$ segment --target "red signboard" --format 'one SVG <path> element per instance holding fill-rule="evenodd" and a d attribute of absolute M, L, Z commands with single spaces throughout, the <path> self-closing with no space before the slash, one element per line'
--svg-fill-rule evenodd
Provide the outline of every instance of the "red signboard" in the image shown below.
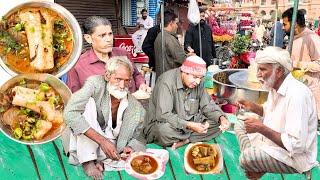
<path fill-rule="evenodd" d="M 139 63 L 148 63 L 148 56 L 147 56 L 143 53 L 138 53 L 135 57 L 134 54 L 134 44 L 133 44 L 131 36 L 114 36 L 114 45 L 115 47 L 119 47 L 124 49 L 129 52 L 130 57 L 134 62 Z"/>

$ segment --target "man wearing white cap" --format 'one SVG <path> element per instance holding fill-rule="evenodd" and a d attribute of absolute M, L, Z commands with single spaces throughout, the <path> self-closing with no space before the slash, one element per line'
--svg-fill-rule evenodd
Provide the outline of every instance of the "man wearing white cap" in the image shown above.
<path fill-rule="evenodd" d="M 204 60 L 197 56 L 188 56 L 185 60 L 180 68 L 170 70 L 162 74 L 157 81 L 149 103 L 148 116 L 145 122 L 144 135 L 148 143 L 153 142 L 162 146 L 172 146 L 173 149 L 177 148 L 189 142 L 208 141 L 217 136 L 221 133 L 221 129 L 225 130 L 229 128 L 230 124 L 219 107 L 211 99 L 205 90 L 202 79 L 206 72 L 206 64 Z"/>
<path fill-rule="evenodd" d="M 267 47 L 262 51 L 258 51 L 256 55 L 256 61 L 258 65 L 257 77 L 264 87 L 269 89 L 268 99 L 263 106 L 244 100 L 239 100 L 239 106 L 243 106 L 247 110 L 252 111 L 261 117 L 245 117 L 243 125 L 235 125 L 234 129 L 240 145 L 241 154 L 239 159 L 241 167 L 245 170 L 247 176 L 251 179 L 255 179 L 260 178 L 263 174 L 268 172 L 275 173 L 302 173 L 310 170 L 318 164 L 317 159 L 317 116 L 315 99 L 310 89 L 305 85 L 293 77 L 290 72 L 292 68 L 290 56 L 287 51 L 277 47 Z M 256 136 L 252 139 L 253 132 Z"/>

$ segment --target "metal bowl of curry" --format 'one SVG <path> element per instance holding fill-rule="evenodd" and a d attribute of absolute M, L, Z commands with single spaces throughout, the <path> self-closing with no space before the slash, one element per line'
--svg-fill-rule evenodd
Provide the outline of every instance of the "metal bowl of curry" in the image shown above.
<path fill-rule="evenodd" d="M 43 144 L 54 140 L 59 137 L 66 127 L 62 114 L 65 107 L 72 93 L 64 83 L 53 75 L 37 73 L 35 74 L 23 74 L 15 76 L 9 80 L 0 87 L 0 130 L 9 138 L 19 143 L 32 145 L 35 144 Z"/>
<path fill-rule="evenodd" d="M 82 51 L 82 33 L 78 22 L 72 14 L 68 10 L 56 3 L 42 1 L 40 2 L 29 2 L 21 4 L 11 9 L 0 21 L 0 64 L 6 72 L 12 76 L 25 73 L 48 73 L 53 75 L 59 77 L 68 72 L 74 65 L 77 61 Z"/>

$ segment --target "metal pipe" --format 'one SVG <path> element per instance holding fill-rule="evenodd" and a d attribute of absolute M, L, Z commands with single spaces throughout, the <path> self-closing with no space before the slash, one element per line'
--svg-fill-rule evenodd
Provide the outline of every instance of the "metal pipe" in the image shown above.
<path fill-rule="evenodd" d="M 199 38 L 199 44 L 200 54 L 201 59 L 202 57 L 202 45 L 201 32 L 200 21 L 198 24 Z"/>
<path fill-rule="evenodd" d="M 292 20 L 290 24 L 291 24 L 290 35 L 289 43 L 288 46 L 288 50 L 291 56 L 292 51 L 292 47 L 294 35 L 294 31 L 296 23 L 297 15 L 299 0 L 294 0 L 294 4 L 293 15 Z"/>
<path fill-rule="evenodd" d="M 162 62 L 161 69 L 162 67 L 161 72 L 164 72 L 164 62 L 165 64 L 164 59 L 165 47 L 164 28 L 164 1 L 159 2 L 161 3 L 161 26 L 160 24 L 161 28 L 161 60 Z M 158 76 L 160 75 L 155 75 Z"/>
<path fill-rule="evenodd" d="M 277 22 L 278 14 L 278 0 L 276 2 L 276 6 L 275 4 L 276 8 L 275 20 L 274 27 L 274 32 L 273 39 L 274 37 L 273 41 L 273 45 L 274 47 L 276 43 L 277 33 L 277 24 L 278 20 Z"/>

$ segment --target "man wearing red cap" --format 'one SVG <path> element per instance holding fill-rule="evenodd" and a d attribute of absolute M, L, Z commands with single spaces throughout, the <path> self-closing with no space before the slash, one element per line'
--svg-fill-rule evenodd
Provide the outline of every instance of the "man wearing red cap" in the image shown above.
<path fill-rule="evenodd" d="M 202 80 L 206 72 L 206 64 L 204 60 L 197 56 L 188 56 L 185 60 L 180 68 L 170 70 L 162 74 L 158 79 L 149 102 L 148 117 L 146 118 L 145 127 L 143 133 L 148 143 L 153 142 L 162 146 L 172 146 L 173 149 L 177 148 L 189 142 L 208 141 L 220 134 L 221 130 L 225 130 L 229 128 L 230 124 L 219 107 L 211 99 L 205 90 Z"/>

